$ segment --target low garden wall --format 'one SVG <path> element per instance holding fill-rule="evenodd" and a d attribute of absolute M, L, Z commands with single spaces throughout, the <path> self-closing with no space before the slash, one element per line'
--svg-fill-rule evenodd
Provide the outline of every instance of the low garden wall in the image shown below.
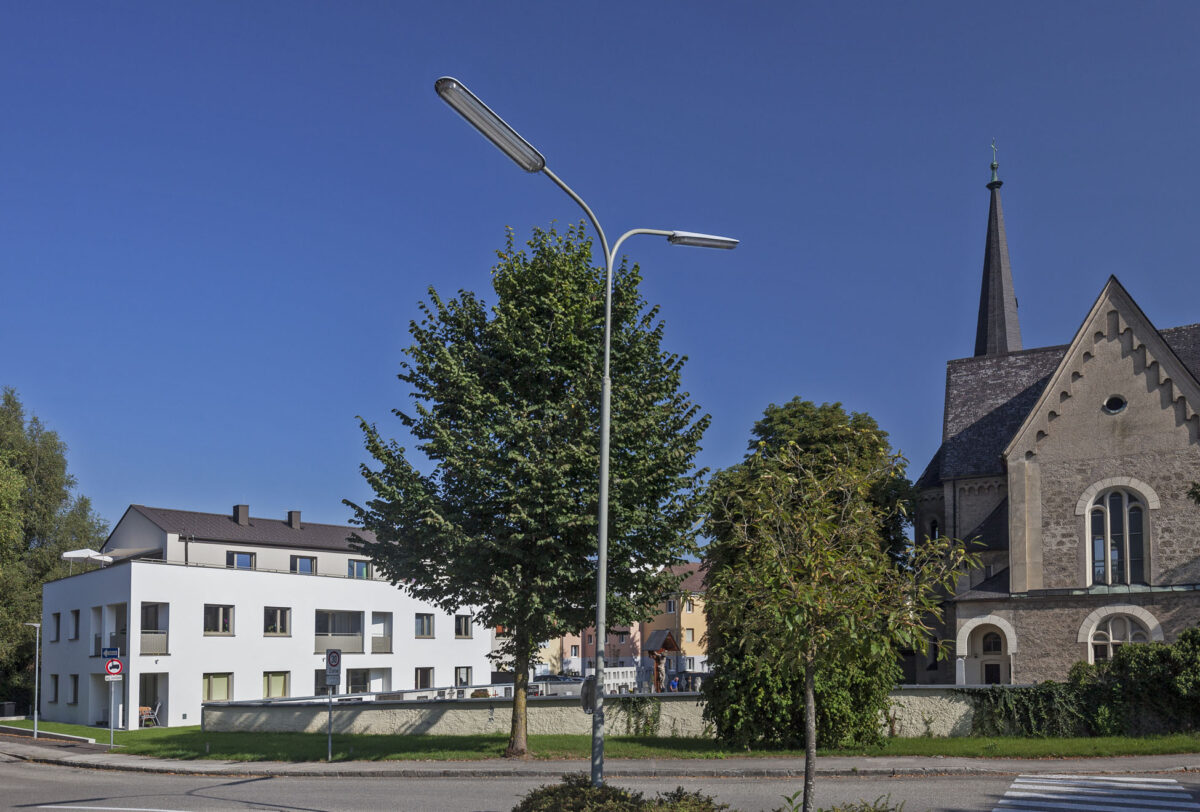
<path fill-rule="evenodd" d="M 462 735 L 509 732 L 512 700 L 480 699 L 334 702 L 333 729 L 339 733 Z M 711 729 L 702 718 L 703 708 L 699 693 L 678 693 L 649 696 L 615 696 L 605 698 L 605 732 L 610 735 L 645 734 L 691 737 L 711 736 Z M 891 694 L 891 708 L 883 722 L 885 735 L 905 737 L 970 735 L 973 708 L 967 697 L 948 686 L 902 686 Z M 204 731 L 325 732 L 328 719 L 328 705 L 322 700 L 307 702 L 256 702 L 206 703 L 201 711 Z M 593 718 L 582 710 L 578 697 L 529 697 L 527 705 L 529 734 L 590 734 Z"/>

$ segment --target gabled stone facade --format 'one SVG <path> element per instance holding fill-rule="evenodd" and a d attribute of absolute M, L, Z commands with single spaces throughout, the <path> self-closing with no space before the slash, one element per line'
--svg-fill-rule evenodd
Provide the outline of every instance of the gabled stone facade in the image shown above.
<path fill-rule="evenodd" d="M 1186 497 L 1189 484 L 1200 477 L 1200 324 L 1158 331 L 1114 276 L 1107 281 L 1069 345 L 993 354 L 981 336 L 982 353 L 948 363 L 942 446 L 919 480 L 915 532 L 976 540 L 985 566 L 962 579 L 948 604 L 942 636 L 954 644 L 954 659 L 916 664 L 917 682 L 1022 683 L 1065 678 L 1072 663 L 1108 657 L 1116 646 L 1152 640 L 1172 640 L 1187 626 L 1200 623 L 1200 508 Z M 991 268 L 1008 268 L 1007 256 L 985 259 L 984 290 L 997 286 Z M 979 331 L 1016 330 L 1014 310 L 1001 325 L 980 317 Z M 1006 249 L 990 232 L 1004 221 L 990 217 L 988 251 Z M 993 172 L 993 212 L 999 204 Z"/>

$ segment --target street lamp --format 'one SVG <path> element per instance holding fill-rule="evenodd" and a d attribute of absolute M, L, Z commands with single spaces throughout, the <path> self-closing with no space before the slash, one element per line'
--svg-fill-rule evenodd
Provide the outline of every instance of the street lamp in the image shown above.
<path fill-rule="evenodd" d="M 35 690 L 33 714 L 34 727 L 33 738 L 37 739 L 39 735 L 38 727 L 39 719 L 38 711 L 39 707 L 40 667 L 40 631 L 41 623 L 27 622 L 22 625 L 35 627 Z"/>
<path fill-rule="evenodd" d="M 606 613 L 609 477 L 611 315 L 614 258 L 624 240 L 635 235 L 665 236 L 671 244 L 709 248 L 734 249 L 739 240 L 719 236 L 674 230 L 634 229 L 622 234 L 610 251 L 605 233 L 588 204 L 547 167 L 543 155 L 456 79 L 444 76 L 435 82 L 435 90 L 442 99 L 524 170 L 533 173 L 542 172 L 581 207 L 599 236 L 604 254 L 606 275 L 605 283 L 604 355 L 601 409 L 598 525 L 595 697 L 593 717 L 591 779 L 593 786 L 601 786 L 603 782 L 604 729 L 603 696 L 604 649 L 607 641 Z"/>

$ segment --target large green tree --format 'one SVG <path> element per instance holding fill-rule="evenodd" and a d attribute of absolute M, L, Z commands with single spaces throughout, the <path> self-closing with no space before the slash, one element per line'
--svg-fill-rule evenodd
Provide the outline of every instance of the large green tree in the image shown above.
<path fill-rule="evenodd" d="M 99 545 L 105 537 L 106 525 L 93 514 L 88 498 L 74 494 L 75 480 L 67 471 L 66 444 L 35 416 L 28 416 L 15 390 L 6 387 L 0 400 L 0 696 L 26 701 L 32 696 L 35 651 L 33 630 L 22 624 L 41 620 L 41 584 L 68 572 L 60 557 L 67 550 Z"/>
<path fill-rule="evenodd" d="M 404 591 L 445 608 L 474 607 L 481 623 L 505 628 L 500 655 L 516 676 L 508 756 L 527 754 L 525 703 L 529 668 L 536 660 L 539 643 L 588 626 L 594 617 L 598 479 L 598 430 L 602 367 L 604 271 L 592 265 L 591 246 L 579 226 L 562 235 L 553 230 L 535 230 L 524 251 L 515 246 L 511 231 L 492 274 L 494 305 L 465 290 L 447 301 L 431 288 L 421 319 L 410 324 L 412 339 L 399 379 L 411 388 L 413 408 L 394 411 L 433 467 L 429 473 L 395 441 L 386 440 L 375 426 L 362 422 L 367 448 L 379 467 L 362 467 L 375 496 L 362 507 L 350 503 L 358 522 L 376 537 L 359 542 L 385 576 Z M 623 266 L 615 275 L 613 296 L 611 477 L 608 620 L 613 627 L 648 618 L 656 601 L 678 584 L 668 568 L 694 549 L 701 473 L 693 465 L 708 420 L 679 388 L 683 358 L 662 350 L 663 323 L 639 294 L 640 271 Z"/>
<path fill-rule="evenodd" d="M 846 415 L 838 404 L 818 406 L 796 399 L 783 407 L 772 407 L 756 428 L 752 452 L 743 463 L 716 476 L 706 529 L 713 539 L 707 548 L 710 679 L 704 684 L 708 716 L 721 736 L 738 744 L 795 744 L 801 737 L 806 748 L 805 809 L 811 809 L 813 771 L 818 737 L 818 676 L 828 742 L 835 744 L 868 736 L 894 680 L 896 647 L 925 648 L 943 590 L 970 561 L 961 544 L 944 538 L 897 545 L 891 535 L 903 527 L 906 486 L 900 459 L 892 455 L 883 432 L 865 415 Z"/>

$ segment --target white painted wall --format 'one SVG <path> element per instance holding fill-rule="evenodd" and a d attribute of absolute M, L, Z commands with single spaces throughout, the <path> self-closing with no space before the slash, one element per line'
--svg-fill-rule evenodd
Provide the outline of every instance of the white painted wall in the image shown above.
<path fill-rule="evenodd" d="M 141 674 L 150 673 L 166 677 L 165 700 L 158 719 L 165 725 L 199 724 L 204 673 L 233 673 L 233 700 L 262 698 L 264 672 L 289 671 L 289 696 L 313 695 L 315 670 L 324 667 L 324 652 L 314 653 L 315 610 L 362 611 L 366 654 L 343 654 L 343 693 L 348 669 L 371 669 L 371 686 L 384 690 L 414 687 L 415 668 L 433 667 L 435 686 L 451 686 L 455 667 L 471 666 L 475 683 L 487 683 L 490 676 L 488 629 L 474 625 L 472 638 L 455 639 L 453 615 L 408 597 L 384 581 L 224 568 L 224 552 L 219 567 L 135 560 L 51 582 L 44 587 L 43 623 L 56 611 L 62 616 L 60 640 L 46 643 L 43 664 L 43 691 L 47 691 L 53 674 L 59 677 L 59 702 L 42 704 L 46 720 L 91 724 L 103 719 L 107 696 L 102 678 L 103 659 L 91 656 L 93 607 L 101 607 L 99 615 L 106 632 L 113 631 L 117 604 L 127 604 L 129 656 L 124 656 L 129 708 L 143 704 L 139 692 Z M 141 654 L 141 603 L 168 603 L 168 654 Z M 234 606 L 234 635 L 206 636 L 203 631 L 204 604 Z M 392 612 L 392 653 L 370 654 L 373 613 Z M 291 635 L 283 638 L 263 635 L 264 606 L 291 608 Z M 434 614 L 434 639 L 415 638 L 415 614 Z M 79 608 L 83 627 L 78 641 L 67 641 L 69 610 Z M 69 674 L 79 674 L 80 698 L 74 705 L 65 702 Z M 137 712 L 126 714 L 125 727 L 137 727 Z"/>

